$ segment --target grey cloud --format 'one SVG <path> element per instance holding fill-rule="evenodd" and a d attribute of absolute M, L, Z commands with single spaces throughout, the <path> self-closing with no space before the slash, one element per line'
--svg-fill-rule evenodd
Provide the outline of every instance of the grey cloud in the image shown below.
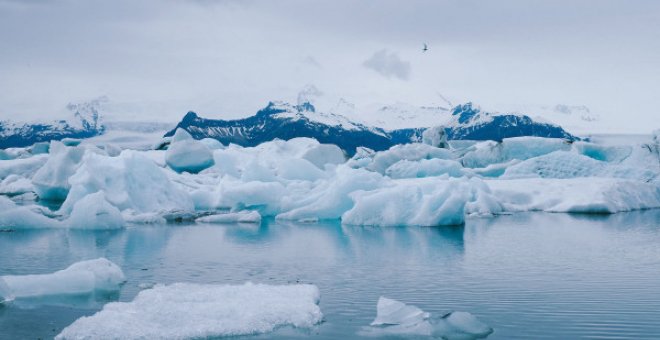
<path fill-rule="evenodd" d="M 388 78 L 393 77 L 403 80 L 408 80 L 411 72 L 411 67 L 409 62 L 403 60 L 394 52 L 390 52 L 384 49 L 373 54 L 370 58 L 363 62 L 364 67 L 371 69 Z"/>

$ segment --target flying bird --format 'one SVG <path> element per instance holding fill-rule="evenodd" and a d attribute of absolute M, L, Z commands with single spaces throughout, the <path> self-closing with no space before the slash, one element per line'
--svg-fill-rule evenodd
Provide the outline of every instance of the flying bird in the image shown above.
<path fill-rule="evenodd" d="M 422 50 L 424 52 L 428 51 L 428 47 L 426 43 L 424 43 L 424 46 Z"/>

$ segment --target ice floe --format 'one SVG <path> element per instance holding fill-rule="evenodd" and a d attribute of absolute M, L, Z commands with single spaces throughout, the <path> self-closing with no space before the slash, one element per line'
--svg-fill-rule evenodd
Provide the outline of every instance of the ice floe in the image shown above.
<path fill-rule="evenodd" d="M 424 311 L 417 307 L 384 297 L 380 297 L 377 304 L 377 315 L 375 319 L 368 327 L 365 327 L 358 333 L 363 336 L 386 337 L 396 336 L 401 337 L 430 337 L 446 339 L 483 339 L 492 333 L 493 329 L 479 320 L 473 315 L 467 312 L 456 311 L 436 316 Z"/>
<path fill-rule="evenodd" d="M 196 219 L 197 222 L 208 223 L 260 223 L 262 218 L 260 214 L 256 211 L 243 211 L 239 212 L 231 212 L 227 213 L 210 215 L 201 217 Z"/>
<path fill-rule="evenodd" d="M 285 326 L 300 328 L 308 328 L 322 322 L 322 314 L 318 305 L 320 297 L 318 287 L 311 285 L 296 285 L 278 286 L 248 283 L 241 285 L 207 285 L 187 283 L 177 283 L 170 285 L 157 285 L 150 289 L 143 290 L 130 302 L 115 302 L 106 304 L 102 310 L 92 316 L 80 318 L 57 335 L 55 339 L 182 339 L 248 335 L 272 332 L 277 328 Z"/>
<path fill-rule="evenodd" d="M 126 281 L 124 274 L 118 266 L 105 258 L 97 258 L 99 259 L 77 262 L 65 269 L 49 274 L 19 275 L 6 275 L 0 277 L 0 291 L 4 290 L 6 295 L 14 299 L 42 297 L 58 295 L 67 295 L 90 294 L 98 291 L 102 292 L 117 291 L 122 283 Z"/>

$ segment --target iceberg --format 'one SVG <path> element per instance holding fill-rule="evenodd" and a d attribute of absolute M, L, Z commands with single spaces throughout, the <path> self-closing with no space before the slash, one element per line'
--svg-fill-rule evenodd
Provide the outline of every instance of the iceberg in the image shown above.
<path fill-rule="evenodd" d="M 261 223 L 261 215 L 256 211 L 241 211 L 239 212 L 231 212 L 222 214 L 218 214 L 200 217 L 195 220 L 196 222 L 209 223 L 254 223 L 258 224 Z"/>
<path fill-rule="evenodd" d="M 129 209 L 139 213 L 167 212 L 178 211 L 188 212 L 194 210 L 193 202 L 189 194 L 169 178 L 165 169 L 158 167 L 154 162 L 137 151 L 126 150 L 116 157 L 111 157 L 90 153 L 86 154 L 77 170 L 68 180 L 71 185 L 70 191 L 59 212 L 65 214 L 70 214 L 75 204 L 90 194 L 100 191 L 104 192 L 105 200 L 121 211 Z"/>
<path fill-rule="evenodd" d="M 422 143 L 436 147 L 441 148 L 448 148 L 449 146 L 447 141 L 447 137 L 446 128 L 443 126 L 436 126 L 434 127 L 430 127 L 423 131 L 422 136 Z"/>
<path fill-rule="evenodd" d="M 488 337 L 494 330 L 479 320 L 473 315 L 467 312 L 454 311 L 439 317 L 435 317 L 415 306 L 405 304 L 398 301 L 380 296 L 377 305 L 377 316 L 369 327 L 365 327 L 358 333 L 363 336 L 382 337 L 400 336 L 429 337 L 448 339 L 480 339 Z"/>
<path fill-rule="evenodd" d="M 126 281 L 125 277 L 121 269 L 115 264 L 104 258 L 97 258 L 99 259 L 77 262 L 65 269 L 49 274 L 25 275 L 7 275 L 0 277 L 0 282 L 4 282 L 5 290 L 7 290 L 10 296 L 17 299 L 22 298 L 29 298 L 50 296 L 57 295 L 66 295 L 89 294 L 96 292 L 105 292 L 118 291 L 121 284 Z M 0 283 L 0 289 L 2 289 L 2 283 Z"/>
<path fill-rule="evenodd" d="M 500 142 L 488 141 L 479 143 L 471 147 L 467 153 L 462 157 L 461 161 L 464 166 L 470 168 L 482 168 L 492 164 L 508 162 L 515 159 L 520 160 L 524 160 L 544 155 L 556 151 L 562 150 L 567 151 L 571 150 L 571 143 L 563 139 L 535 137 L 516 137 L 504 139 Z"/>
<path fill-rule="evenodd" d="M 391 186 L 368 191 L 358 191 L 351 194 L 355 204 L 352 209 L 342 215 L 342 223 L 352 225 L 391 226 L 425 226 L 456 225 L 463 224 L 465 220 L 465 204 L 471 200 L 470 194 L 473 190 L 471 183 L 466 179 L 449 179 L 441 180 L 415 179 L 415 180 L 399 180 Z"/>
<path fill-rule="evenodd" d="M 104 191 L 98 191 L 98 192 L 90 194 L 75 203 L 71 213 L 67 221 L 69 227 L 76 229 L 118 229 L 123 227 L 124 221 L 121 212 L 114 206 L 109 203 L 106 199 Z"/>
<path fill-rule="evenodd" d="M 31 178 L 48 160 L 48 155 L 38 155 L 33 157 L 16 159 L 0 160 L 0 179 L 4 179 L 9 176 L 14 175 L 18 175 L 27 177 Z"/>
<path fill-rule="evenodd" d="M 49 218 L 40 213 L 34 206 L 19 206 L 10 199 L 0 195 L 0 229 L 21 229 L 25 228 L 29 229 L 48 228 L 56 228 L 62 226 L 61 222 L 57 220 Z"/>
<path fill-rule="evenodd" d="M 34 175 L 32 182 L 40 199 L 62 201 L 66 199 L 70 186 L 69 179 L 76 171 L 85 153 L 85 149 L 81 147 L 67 147 L 62 142 L 52 141 L 50 148 L 50 156 L 47 161 Z"/>
<path fill-rule="evenodd" d="M 609 178 L 578 178 L 556 179 L 551 180 L 536 178 L 528 179 L 494 180 L 486 180 L 493 194 L 507 211 L 515 212 L 534 211 L 584 213 L 613 213 L 645 209 L 660 208 L 660 185 L 656 183 L 648 183 L 632 180 Z"/>
<path fill-rule="evenodd" d="M 166 152 L 166 162 L 169 167 L 178 172 L 182 172 L 197 173 L 213 165 L 214 161 L 212 153 L 210 149 L 207 145 L 208 143 L 195 140 L 186 130 L 179 128 L 174 135 L 170 144 Z"/>
<path fill-rule="evenodd" d="M 271 332 L 277 328 L 285 326 L 300 328 L 310 328 L 322 321 L 322 314 L 318 305 L 320 296 L 318 288 L 312 285 L 297 285 L 277 286 L 247 283 L 242 285 L 207 285 L 187 283 L 178 283 L 170 285 L 156 285 L 151 289 L 141 290 L 132 302 L 115 302 L 106 304 L 102 310 L 92 316 L 79 318 L 55 337 L 59 340 L 68 339 L 155 339 L 159 338 L 178 339 L 249 335 Z"/>

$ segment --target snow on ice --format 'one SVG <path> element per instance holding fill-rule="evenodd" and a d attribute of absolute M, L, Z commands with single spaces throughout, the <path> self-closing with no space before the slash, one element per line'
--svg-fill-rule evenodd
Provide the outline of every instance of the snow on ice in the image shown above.
<path fill-rule="evenodd" d="M 91 316 L 78 319 L 59 334 L 55 339 L 156 339 L 160 338 L 181 339 L 247 335 L 267 333 L 284 326 L 303 328 L 310 328 L 322 321 L 322 314 L 318 305 L 320 297 L 318 287 L 311 285 L 289 285 L 279 286 L 247 283 L 242 285 L 207 285 L 187 283 L 178 283 L 170 285 L 157 285 L 151 289 L 142 290 L 132 302 L 115 302 L 106 304 L 101 311 Z"/>

